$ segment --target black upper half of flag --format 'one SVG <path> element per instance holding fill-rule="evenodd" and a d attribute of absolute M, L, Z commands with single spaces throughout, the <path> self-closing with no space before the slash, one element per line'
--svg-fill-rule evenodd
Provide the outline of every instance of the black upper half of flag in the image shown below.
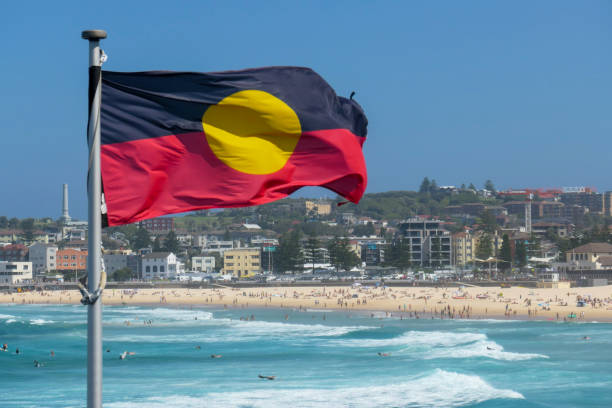
<path fill-rule="evenodd" d="M 108 144 L 126 142 L 141 139 L 196 132 L 202 132 L 202 116 L 209 106 L 216 104 L 226 97 L 243 90 L 257 90 L 267 92 L 280 99 L 293 109 L 298 116 L 302 131 L 309 131 L 329 129 L 347 129 L 357 136 L 365 137 L 367 133 L 367 119 L 362 109 L 356 101 L 338 96 L 328 83 L 312 69 L 300 67 L 265 67 L 245 70 L 208 73 L 156 71 L 130 73 L 102 71 L 101 144 Z"/>

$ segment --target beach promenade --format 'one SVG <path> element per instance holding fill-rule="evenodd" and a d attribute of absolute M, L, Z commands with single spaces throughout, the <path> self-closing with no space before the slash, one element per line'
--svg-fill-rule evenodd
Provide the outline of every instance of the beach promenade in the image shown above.
<path fill-rule="evenodd" d="M 373 287 L 353 285 L 338 286 L 232 288 L 220 286 L 216 288 L 200 289 L 107 289 L 102 296 L 105 305 L 169 305 L 220 306 L 231 308 L 264 307 L 300 309 L 318 309 L 384 312 L 407 318 L 465 318 L 474 319 L 491 318 L 586 321 L 612 321 L 612 286 L 590 287 L 562 289 L 513 287 L 509 288 L 493 287 Z M 0 294 L 0 303 L 27 304 L 78 304 L 81 296 L 77 290 L 41 291 L 6 294 Z"/>

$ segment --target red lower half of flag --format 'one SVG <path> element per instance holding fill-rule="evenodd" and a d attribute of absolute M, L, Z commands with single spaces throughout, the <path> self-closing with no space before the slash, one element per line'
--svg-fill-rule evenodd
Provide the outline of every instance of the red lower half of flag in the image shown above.
<path fill-rule="evenodd" d="M 212 208 L 242 207 L 263 204 L 283 198 L 304 186 L 323 186 L 354 202 L 358 202 L 365 190 L 367 182 L 366 168 L 361 148 L 364 139 L 342 129 L 303 132 L 295 149 L 284 167 L 275 173 L 262 175 L 248 174 L 233 169 L 219 160 L 211 150 L 203 132 L 181 134 L 103 145 L 101 151 L 102 174 L 109 226 L 120 225 L 169 214 Z"/>

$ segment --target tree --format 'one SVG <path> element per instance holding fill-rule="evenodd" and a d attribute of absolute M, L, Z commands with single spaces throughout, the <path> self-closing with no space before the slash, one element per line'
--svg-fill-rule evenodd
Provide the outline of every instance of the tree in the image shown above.
<path fill-rule="evenodd" d="M 361 260 L 354 251 L 350 249 L 348 239 L 344 238 L 339 241 L 338 250 L 340 267 L 346 271 L 350 271 L 353 267 L 358 266 L 361 262 Z"/>
<path fill-rule="evenodd" d="M 8 220 L 8 228 L 12 229 L 16 229 L 18 228 L 20 223 L 18 218 L 10 218 L 12 219 Z"/>
<path fill-rule="evenodd" d="M 119 249 L 120 246 L 118 242 L 112 239 L 107 236 L 102 236 L 102 244 L 104 248 L 104 249 L 111 250 Z"/>
<path fill-rule="evenodd" d="M 353 230 L 353 234 L 356 236 L 370 236 L 375 235 L 375 229 L 372 223 L 370 222 L 369 222 L 365 225 L 359 225 L 354 227 Z"/>
<path fill-rule="evenodd" d="M 492 254 L 492 240 L 490 235 L 486 233 L 483 233 L 478 241 L 476 249 L 476 256 L 478 259 L 485 260 L 489 258 Z"/>
<path fill-rule="evenodd" d="M 22 220 L 20 224 L 20 226 L 24 233 L 24 238 L 27 242 L 31 242 L 33 240 L 34 236 L 34 219 L 32 218 L 27 218 L 23 220 Z"/>
<path fill-rule="evenodd" d="M 156 237 L 153 243 L 153 247 L 152 251 L 155 252 L 161 252 L 162 250 L 161 240 L 160 236 L 156 236 Z"/>
<path fill-rule="evenodd" d="M 484 187 L 485 189 L 494 193 L 496 192 L 493 182 L 490 180 L 486 180 Z"/>
<path fill-rule="evenodd" d="M 502 238 L 502 245 L 500 251 L 499 257 L 503 262 L 502 269 L 507 269 L 511 267 L 513 259 L 512 258 L 512 249 L 510 243 L 509 236 L 505 233 Z"/>
<path fill-rule="evenodd" d="M 169 231 L 165 238 L 164 243 L 164 251 L 169 252 L 176 254 L 178 253 L 179 249 L 179 242 L 173 230 Z"/>
<path fill-rule="evenodd" d="M 151 244 L 151 239 L 149 233 L 145 228 L 139 227 L 136 233 L 132 247 L 135 250 L 149 247 Z"/>
<path fill-rule="evenodd" d="M 336 272 L 338 272 L 341 266 L 341 257 L 342 259 L 341 250 L 341 241 L 339 237 L 335 237 L 328 242 L 328 251 L 331 265 L 336 269 Z"/>
<path fill-rule="evenodd" d="M 518 266 L 521 267 L 525 266 L 527 262 L 527 253 L 526 246 L 525 242 L 521 240 L 517 240 L 515 244 L 515 260 Z"/>
<path fill-rule="evenodd" d="M 436 180 L 434 179 L 432 179 L 430 184 L 429 189 L 430 192 L 434 192 L 434 191 L 438 190 L 438 186 Z"/>
<path fill-rule="evenodd" d="M 2 228 L 3 229 L 8 227 L 8 218 L 5 216 L 0 216 L 0 228 Z"/>
<path fill-rule="evenodd" d="M 473 183 L 470 183 L 469 187 L 467 188 L 474 191 L 478 191 L 477 190 Z"/>
<path fill-rule="evenodd" d="M 274 258 L 275 267 L 278 271 L 283 272 L 293 271 L 294 272 L 301 272 L 303 269 L 303 258 L 300 243 L 301 234 L 299 230 L 295 229 L 282 235 L 279 239 L 279 246 L 275 257 Z"/>
<path fill-rule="evenodd" d="M 481 222 L 483 225 L 483 229 L 488 233 L 493 233 L 497 230 L 498 226 L 497 221 L 495 217 L 490 211 L 486 210 L 484 210 L 480 217 L 481 218 Z"/>
<path fill-rule="evenodd" d="M 127 281 L 133 278 L 134 278 L 134 274 L 132 270 L 131 269 L 126 267 L 115 271 L 111 276 L 112 281 Z"/>
<path fill-rule="evenodd" d="M 419 191 L 421 193 L 426 193 L 430 191 L 430 182 L 428 178 L 429 177 L 425 177 L 422 182 L 420 186 Z"/>
<path fill-rule="evenodd" d="M 221 254 L 217 252 L 214 252 L 210 255 L 213 256 L 215 259 L 215 266 L 214 270 L 217 271 L 222 271 L 224 267 L 224 258 Z"/>
<path fill-rule="evenodd" d="M 403 272 L 411 266 L 411 253 L 410 249 L 409 240 L 401 239 L 395 239 L 391 244 L 388 249 L 385 253 L 385 266 L 391 266 L 398 267 Z"/>
<path fill-rule="evenodd" d="M 230 230 L 226 229 L 224 234 L 223 236 L 223 240 L 225 241 L 229 241 L 231 240 L 231 236 L 229 231 Z"/>
<path fill-rule="evenodd" d="M 337 273 L 340 269 L 347 271 L 360 264 L 361 260 L 354 251 L 350 250 L 348 239 L 336 237 L 328 243 L 328 247 L 330 259 L 330 263 L 334 266 Z"/>

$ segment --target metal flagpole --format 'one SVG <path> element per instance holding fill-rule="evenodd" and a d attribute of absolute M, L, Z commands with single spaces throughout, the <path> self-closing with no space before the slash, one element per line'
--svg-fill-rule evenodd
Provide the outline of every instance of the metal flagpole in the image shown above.
<path fill-rule="evenodd" d="M 89 41 L 89 101 L 88 144 L 89 148 L 88 189 L 88 254 L 87 267 L 88 271 L 87 288 L 88 292 L 94 294 L 97 290 L 101 280 L 101 183 L 100 160 L 100 115 L 101 93 L 101 77 L 100 72 L 102 51 L 99 44 L 100 40 L 106 38 L 107 34 L 104 30 L 88 30 L 82 32 L 82 38 Z M 85 302 L 88 306 L 88 336 L 87 349 L 88 353 L 87 370 L 87 408 L 102 408 L 102 302 L 101 298 L 90 298 L 89 302 Z"/>

